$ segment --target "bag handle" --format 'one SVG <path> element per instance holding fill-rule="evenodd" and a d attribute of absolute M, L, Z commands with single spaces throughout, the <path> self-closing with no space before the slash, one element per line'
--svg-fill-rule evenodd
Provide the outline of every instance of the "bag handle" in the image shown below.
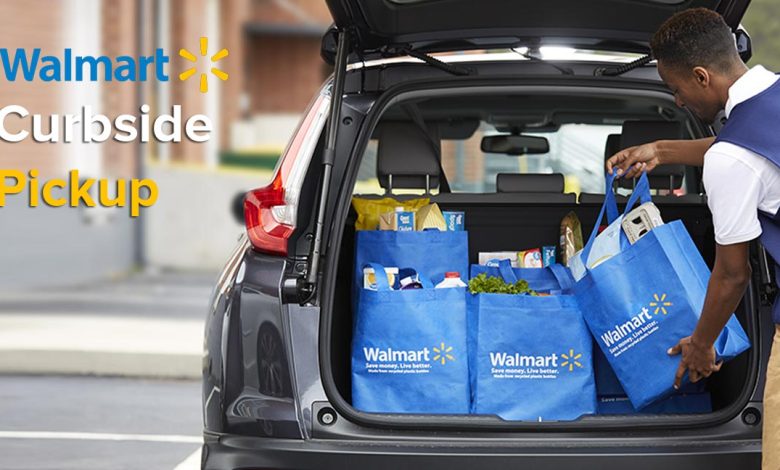
<path fill-rule="evenodd" d="M 643 204 L 652 201 L 652 196 L 651 198 L 649 181 L 646 173 L 643 171 L 626 205 L 623 215 L 627 215 L 633 208 L 635 204 L 639 201 Z"/>
<path fill-rule="evenodd" d="M 560 264 L 553 264 L 548 266 L 550 270 L 558 282 L 562 290 L 565 291 L 569 290 L 574 286 L 574 281 L 570 271 L 567 268 Z"/>
<path fill-rule="evenodd" d="M 582 252 L 581 258 L 585 264 L 589 256 L 594 240 L 598 234 L 598 230 L 606 209 L 608 224 L 610 224 L 616 220 L 618 211 L 614 192 L 610 189 L 616 177 L 615 173 L 611 175 L 607 174 L 606 179 L 605 201 L 601 210 L 589 239 Z M 651 198 L 649 181 L 645 172 L 642 173 L 638 180 L 626 205 L 623 216 L 627 215 L 638 201 L 642 203 L 651 202 Z M 614 217 L 610 217 L 610 213 L 614 214 Z"/>
<path fill-rule="evenodd" d="M 500 273 L 502 277 L 505 282 L 513 284 L 517 282 L 517 278 L 514 272 L 510 261 L 506 259 L 499 259 L 498 262 L 498 268 Z"/>
<path fill-rule="evenodd" d="M 374 271 L 377 288 L 377 291 L 387 291 L 391 290 L 387 279 L 387 275 L 385 273 L 385 269 L 383 265 L 376 263 L 368 263 L 363 267 L 371 267 Z M 378 275 L 381 273 L 385 275 Z"/>
<path fill-rule="evenodd" d="M 417 275 L 418 279 L 420 283 L 423 287 L 423 289 L 432 289 L 435 287 L 432 282 L 428 277 L 423 274 L 418 272 Z"/>
<path fill-rule="evenodd" d="M 588 258 L 593 243 L 598 233 L 599 228 L 606 212 L 608 225 L 618 218 L 618 210 L 615 195 L 613 189 L 613 185 L 616 175 L 614 174 L 607 174 L 605 178 L 605 199 L 603 203 L 590 236 L 582 251 L 581 258 L 585 262 Z"/>

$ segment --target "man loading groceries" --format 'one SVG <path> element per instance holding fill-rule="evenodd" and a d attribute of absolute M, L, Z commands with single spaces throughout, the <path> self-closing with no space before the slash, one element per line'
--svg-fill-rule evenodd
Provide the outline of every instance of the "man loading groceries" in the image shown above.
<path fill-rule="evenodd" d="M 607 160 L 607 170 L 629 179 L 663 164 L 703 165 L 703 180 L 713 218 L 716 247 L 716 257 L 700 319 L 692 335 L 682 339 L 668 351 L 670 355 L 682 354 L 674 385 L 678 388 L 686 370 L 691 381 L 695 382 L 719 370 L 713 345 L 744 293 L 751 275 L 748 254 L 749 243 L 758 237 L 777 263 L 780 259 L 780 89 L 779 77 L 759 65 L 749 69 L 740 58 L 730 29 L 719 14 L 707 9 L 699 8 L 680 12 L 666 21 L 653 36 L 651 46 L 660 76 L 673 93 L 678 106 L 687 108 L 707 123 L 712 123 L 720 111 L 724 110 L 727 121 L 717 138 L 682 141 L 659 141 L 626 149 Z M 772 351 L 768 366 L 764 399 L 763 450 L 763 469 L 780 469 L 780 302 L 776 301 L 772 311 L 776 328 Z M 780 268 L 775 263 L 775 272 L 780 274 Z"/>

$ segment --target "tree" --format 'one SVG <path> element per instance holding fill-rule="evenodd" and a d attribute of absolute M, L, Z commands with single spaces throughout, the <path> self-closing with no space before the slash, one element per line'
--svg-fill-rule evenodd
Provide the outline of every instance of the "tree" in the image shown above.
<path fill-rule="evenodd" d="M 780 3 L 776 0 L 752 0 L 742 23 L 752 40 L 753 55 L 748 65 L 760 64 L 775 72 L 780 71 Z"/>

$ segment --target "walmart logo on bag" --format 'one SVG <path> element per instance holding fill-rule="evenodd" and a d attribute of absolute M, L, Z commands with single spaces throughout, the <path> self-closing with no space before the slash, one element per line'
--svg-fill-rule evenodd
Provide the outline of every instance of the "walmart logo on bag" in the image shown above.
<path fill-rule="evenodd" d="M 654 300 L 649 303 L 650 308 L 655 307 L 654 315 L 658 315 L 659 311 L 665 315 L 669 313 L 666 307 L 672 306 L 671 302 L 666 300 L 668 294 L 663 294 L 659 296 L 657 293 L 653 295 Z"/>
<path fill-rule="evenodd" d="M 436 354 L 433 359 L 436 361 L 440 361 L 442 365 L 446 365 L 446 361 L 453 361 L 456 359 L 450 354 L 453 350 L 453 346 L 445 347 L 445 343 L 442 342 L 440 345 L 440 348 L 434 347 L 433 350 Z"/>
<path fill-rule="evenodd" d="M 656 323 L 653 317 L 661 313 L 666 316 L 669 312 L 669 307 L 672 307 L 673 303 L 667 299 L 667 294 L 659 294 L 653 294 L 653 300 L 648 303 L 649 307 L 643 307 L 639 313 L 624 323 L 614 325 L 611 329 L 600 335 L 600 339 L 606 347 L 611 347 L 620 342 L 625 338 L 629 338 L 633 335 L 635 331 L 644 329 Z"/>
<path fill-rule="evenodd" d="M 568 353 L 561 354 L 561 358 L 563 359 L 561 366 L 568 369 L 572 373 L 575 367 L 580 368 L 584 367 L 580 361 L 582 358 L 582 353 L 575 354 L 575 350 L 570 349 Z"/>
<path fill-rule="evenodd" d="M 558 371 L 562 368 L 572 372 L 576 369 L 582 369 L 584 360 L 582 353 L 577 353 L 573 348 L 559 355 L 554 353 L 547 355 L 524 355 L 520 353 L 490 352 L 489 355 L 492 367 L 505 367 L 514 368 L 518 367 L 529 368 L 544 368 L 546 372 Z"/>
<path fill-rule="evenodd" d="M 370 362 L 387 363 L 406 363 L 437 362 L 444 365 L 448 362 L 455 361 L 454 353 L 454 348 L 442 342 L 432 348 L 434 354 L 431 361 L 431 350 L 427 346 L 417 350 L 398 350 L 391 347 L 386 348 L 368 347 L 363 347 L 364 356 L 366 361 Z"/>

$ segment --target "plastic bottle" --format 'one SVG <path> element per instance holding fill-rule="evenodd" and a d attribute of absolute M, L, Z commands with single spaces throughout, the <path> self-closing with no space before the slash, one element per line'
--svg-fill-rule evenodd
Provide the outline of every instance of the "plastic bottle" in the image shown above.
<path fill-rule="evenodd" d="M 467 287 L 467 285 L 461 280 L 459 272 L 446 272 L 444 280 L 437 284 L 434 288 L 448 288 Z"/>

